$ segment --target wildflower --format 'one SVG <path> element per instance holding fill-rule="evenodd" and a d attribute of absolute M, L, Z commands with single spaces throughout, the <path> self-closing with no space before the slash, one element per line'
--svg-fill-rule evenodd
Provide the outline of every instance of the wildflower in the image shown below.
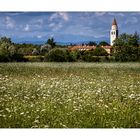
<path fill-rule="evenodd" d="M 24 113 L 25 112 L 21 112 L 20 115 L 23 115 Z"/>

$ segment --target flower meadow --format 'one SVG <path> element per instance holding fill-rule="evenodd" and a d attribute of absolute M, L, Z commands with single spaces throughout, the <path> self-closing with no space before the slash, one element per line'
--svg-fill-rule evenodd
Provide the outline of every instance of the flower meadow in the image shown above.
<path fill-rule="evenodd" d="M 140 63 L 83 63 L 78 62 L 74 63 L 0 63 L 0 128 L 140 128 Z"/>

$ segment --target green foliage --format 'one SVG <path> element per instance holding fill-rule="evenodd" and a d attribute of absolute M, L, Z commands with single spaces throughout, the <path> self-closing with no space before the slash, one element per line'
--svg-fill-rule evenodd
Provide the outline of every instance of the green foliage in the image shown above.
<path fill-rule="evenodd" d="M 108 54 L 105 49 L 100 47 L 96 47 L 95 51 L 94 49 L 92 53 L 94 56 L 107 56 Z"/>
<path fill-rule="evenodd" d="M 82 60 L 88 62 L 114 62 L 114 57 L 112 56 L 94 56 L 86 54 L 84 56 L 83 54 Z"/>
<path fill-rule="evenodd" d="M 68 60 L 71 62 L 76 61 L 82 61 L 82 56 L 83 58 L 84 52 L 82 51 L 71 51 L 73 52 L 69 52 L 69 57 L 72 58 Z"/>
<path fill-rule="evenodd" d="M 53 49 L 47 53 L 45 57 L 45 61 L 50 61 L 61 62 L 65 62 L 69 61 L 69 54 L 68 50 L 63 48 L 64 49 L 60 48 L 55 48 Z"/>
<path fill-rule="evenodd" d="M 14 43 L 12 43 L 10 38 L 3 37 L 1 38 L 0 39 L 0 61 L 3 62 L 15 61 L 19 62 L 20 61 L 24 61 L 23 56 L 22 54 L 18 53 L 18 51 Z"/>
<path fill-rule="evenodd" d="M 47 44 L 51 45 L 51 46 L 53 49 L 56 45 L 55 40 L 54 42 L 54 38 L 49 38 L 45 44 Z"/>
<path fill-rule="evenodd" d="M 102 61 L 102 58 L 104 58 L 100 56 L 104 56 L 105 60 L 107 61 L 108 60 L 106 56 L 109 54 L 105 51 L 106 50 L 100 47 L 96 47 L 96 49 L 95 50 L 85 51 L 82 55 L 82 60 L 89 62 L 98 62 Z"/>
<path fill-rule="evenodd" d="M 106 41 L 102 41 L 97 45 L 100 46 L 108 46 L 111 45 L 106 42 Z"/>
<path fill-rule="evenodd" d="M 43 55 L 44 55 L 49 52 L 52 48 L 53 47 L 49 44 L 45 44 L 41 46 L 40 49 L 40 53 L 38 54 Z"/>
<path fill-rule="evenodd" d="M 91 41 L 85 45 L 93 46 L 97 46 L 97 43 L 92 41 Z"/>
<path fill-rule="evenodd" d="M 136 33 L 134 34 L 129 34 L 131 35 L 125 34 L 120 35 L 114 42 L 113 53 L 113 54 L 115 57 L 116 61 L 138 61 L 140 56 L 139 53 L 140 48 L 139 43 L 140 39 L 138 34 Z"/>
<path fill-rule="evenodd" d="M 39 55 L 40 52 L 39 51 L 37 48 L 34 48 L 32 52 L 32 55 Z"/>
<path fill-rule="evenodd" d="M 38 53 L 39 53 L 40 46 L 38 45 L 31 44 L 27 44 L 23 43 L 24 44 L 15 44 L 15 45 L 17 49 L 19 54 L 28 55 L 33 55 L 31 54 L 35 55 L 35 49 L 37 54 Z"/>

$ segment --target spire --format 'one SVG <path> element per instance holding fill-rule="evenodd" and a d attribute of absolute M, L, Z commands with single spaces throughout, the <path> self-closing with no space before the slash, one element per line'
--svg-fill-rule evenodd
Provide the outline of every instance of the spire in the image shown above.
<path fill-rule="evenodd" d="M 115 17 L 112 23 L 112 25 L 116 25 L 117 27 L 117 23 Z"/>

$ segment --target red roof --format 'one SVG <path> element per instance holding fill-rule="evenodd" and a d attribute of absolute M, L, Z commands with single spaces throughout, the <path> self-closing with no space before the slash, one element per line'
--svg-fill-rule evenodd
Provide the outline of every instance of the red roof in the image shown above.
<path fill-rule="evenodd" d="M 74 51 L 79 50 L 83 51 L 86 50 L 91 50 L 96 48 L 96 46 L 85 46 L 87 45 L 83 46 L 77 45 L 78 46 L 73 46 L 69 47 L 69 50 Z"/>

